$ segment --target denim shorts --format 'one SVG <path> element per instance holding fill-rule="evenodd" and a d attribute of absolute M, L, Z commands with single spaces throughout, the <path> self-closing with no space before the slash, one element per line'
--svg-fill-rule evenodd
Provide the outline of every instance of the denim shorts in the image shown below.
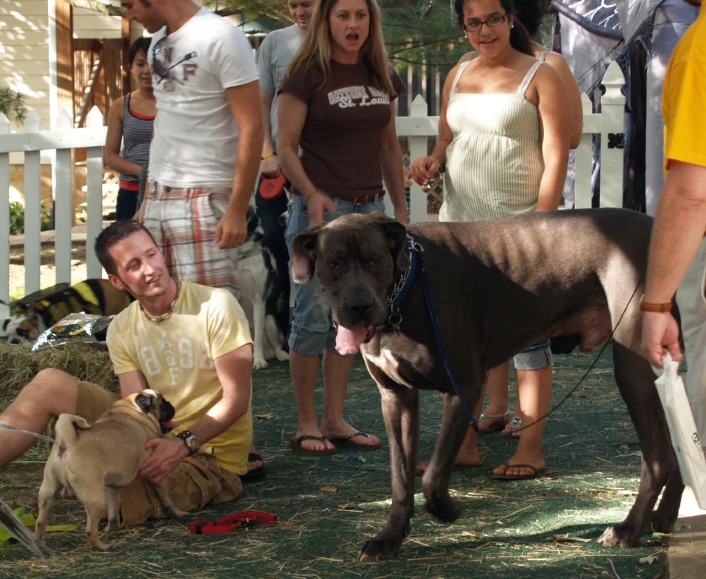
<path fill-rule="evenodd" d="M 513 360 L 514 364 L 516 370 L 539 370 L 553 367 L 553 360 L 551 350 L 551 343 L 549 339 L 545 341 L 532 345 L 516 355 Z"/>
<path fill-rule="evenodd" d="M 294 284 L 294 307 L 290 335 L 288 343 L 291 350 L 303 356 L 317 356 L 327 349 L 335 354 L 335 330 L 332 323 L 330 306 L 328 301 L 321 290 L 319 281 L 315 277 L 306 284 Z M 286 234 L 286 242 L 290 257 L 290 275 L 292 247 L 295 236 L 308 228 L 310 224 L 306 201 L 302 196 L 294 195 L 289 206 L 289 219 Z M 378 198 L 374 203 L 358 204 L 338 198 L 334 198 L 337 208 L 336 214 L 324 213 L 324 220 L 329 222 L 340 216 L 353 213 L 366 214 L 385 210 L 383 198 Z"/>

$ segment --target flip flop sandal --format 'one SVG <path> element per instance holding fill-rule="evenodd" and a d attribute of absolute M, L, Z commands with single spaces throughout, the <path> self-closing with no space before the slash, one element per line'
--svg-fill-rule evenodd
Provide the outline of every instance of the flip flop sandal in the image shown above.
<path fill-rule="evenodd" d="M 505 473 L 510 468 L 527 468 L 533 471 L 531 475 L 519 475 L 513 476 L 505 474 L 499 475 L 493 475 L 493 479 L 504 480 L 518 480 L 533 479 L 545 473 L 546 469 L 544 468 L 540 469 L 533 465 L 529 464 L 523 464 L 519 463 L 510 465 L 508 460 L 500 466 L 505 468 Z"/>
<path fill-rule="evenodd" d="M 479 419 L 479 423 L 486 419 L 497 419 L 495 420 L 491 420 L 491 426 L 484 429 L 479 429 L 479 434 L 489 434 L 503 430 L 509 421 L 508 417 L 510 412 L 508 408 L 503 414 L 491 414 L 481 413 Z"/>
<path fill-rule="evenodd" d="M 337 449 L 314 450 L 305 448 L 300 444 L 306 440 L 316 440 L 325 443 L 327 439 L 323 436 L 303 435 L 296 438 L 291 438 L 289 444 L 290 447 L 297 452 L 304 455 L 316 456 L 321 455 L 330 455 L 335 453 Z"/>
<path fill-rule="evenodd" d="M 329 438 L 330 442 L 338 446 L 353 448 L 361 450 L 374 450 L 382 447 L 382 441 L 375 445 L 368 445 L 356 443 L 353 439 L 359 436 L 362 436 L 366 438 L 370 438 L 369 434 L 359 431 L 354 432 L 342 437 Z"/>
<path fill-rule="evenodd" d="M 263 461 L 261 455 L 258 453 L 249 453 L 248 458 L 248 462 L 263 462 L 263 466 L 259 468 L 249 471 L 245 474 L 240 476 L 241 482 L 252 482 L 257 481 L 263 479 L 266 475 L 266 469 Z"/>
<path fill-rule="evenodd" d="M 510 431 L 503 431 L 501 434 L 503 437 L 511 439 L 518 439 L 521 437 L 521 433 L 517 431 L 521 428 L 522 424 L 522 420 L 520 416 L 514 415 L 509 422 L 510 426 Z"/>

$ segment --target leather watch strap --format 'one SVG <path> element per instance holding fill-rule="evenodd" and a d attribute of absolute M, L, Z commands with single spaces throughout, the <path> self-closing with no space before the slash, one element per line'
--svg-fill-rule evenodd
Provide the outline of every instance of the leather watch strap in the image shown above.
<path fill-rule="evenodd" d="M 672 308 L 672 302 L 662 303 L 652 303 L 644 301 L 644 295 L 640 297 L 639 307 L 641 311 L 650 312 L 654 312 L 663 313 L 670 312 Z"/>

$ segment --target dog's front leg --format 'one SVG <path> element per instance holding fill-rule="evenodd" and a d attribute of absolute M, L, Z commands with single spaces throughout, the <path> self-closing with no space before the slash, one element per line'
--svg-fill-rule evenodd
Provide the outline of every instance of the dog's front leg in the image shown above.
<path fill-rule="evenodd" d="M 380 385 L 383 414 L 389 441 L 392 483 L 392 510 L 386 525 L 378 535 L 364 544 L 359 554 L 359 561 L 390 559 L 396 555 L 404 538 L 409 532 L 410 521 L 414 510 L 414 486 L 419 434 L 419 395 L 417 390 L 397 385 L 389 387 Z"/>
<path fill-rule="evenodd" d="M 469 424 L 469 419 L 464 410 L 458 397 L 454 395 L 445 394 L 443 415 L 441 428 L 430 463 L 423 477 L 422 486 L 423 492 L 427 502 L 427 510 L 442 522 L 452 522 L 460 516 L 463 508 L 458 502 L 452 500 L 449 494 L 449 482 L 457 454 L 460 448 Z M 474 408 L 476 400 L 469 401 Z"/>
<path fill-rule="evenodd" d="M 261 298 L 257 297 L 253 299 L 253 314 L 254 334 L 253 338 L 254 342 L 253 355 L 253 370 L 265 369 L 268 365 L 265 359 L 263 345 L 265 338 L 265 305 Z"/>

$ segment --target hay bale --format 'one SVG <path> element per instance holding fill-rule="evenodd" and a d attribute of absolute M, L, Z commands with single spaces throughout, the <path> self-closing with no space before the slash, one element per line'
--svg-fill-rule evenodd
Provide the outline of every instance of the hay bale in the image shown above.
<path fill-rule="evenodd" d="M 45 368 L 53 368 L 66 372 L 80 380 L 95 383 L 115 392 L 119 392 L 119 385 L 111 364 L 107 348 L 98 344 L 74 344 L 45 349 L 38 352 L 32 352 L 30 345 L 14 345 L 0 342 L 0 368 L 3 374 L 0 380 L 0 411 L 11 403 L 24 385 L 30 381 L 36 373 Z"/>

